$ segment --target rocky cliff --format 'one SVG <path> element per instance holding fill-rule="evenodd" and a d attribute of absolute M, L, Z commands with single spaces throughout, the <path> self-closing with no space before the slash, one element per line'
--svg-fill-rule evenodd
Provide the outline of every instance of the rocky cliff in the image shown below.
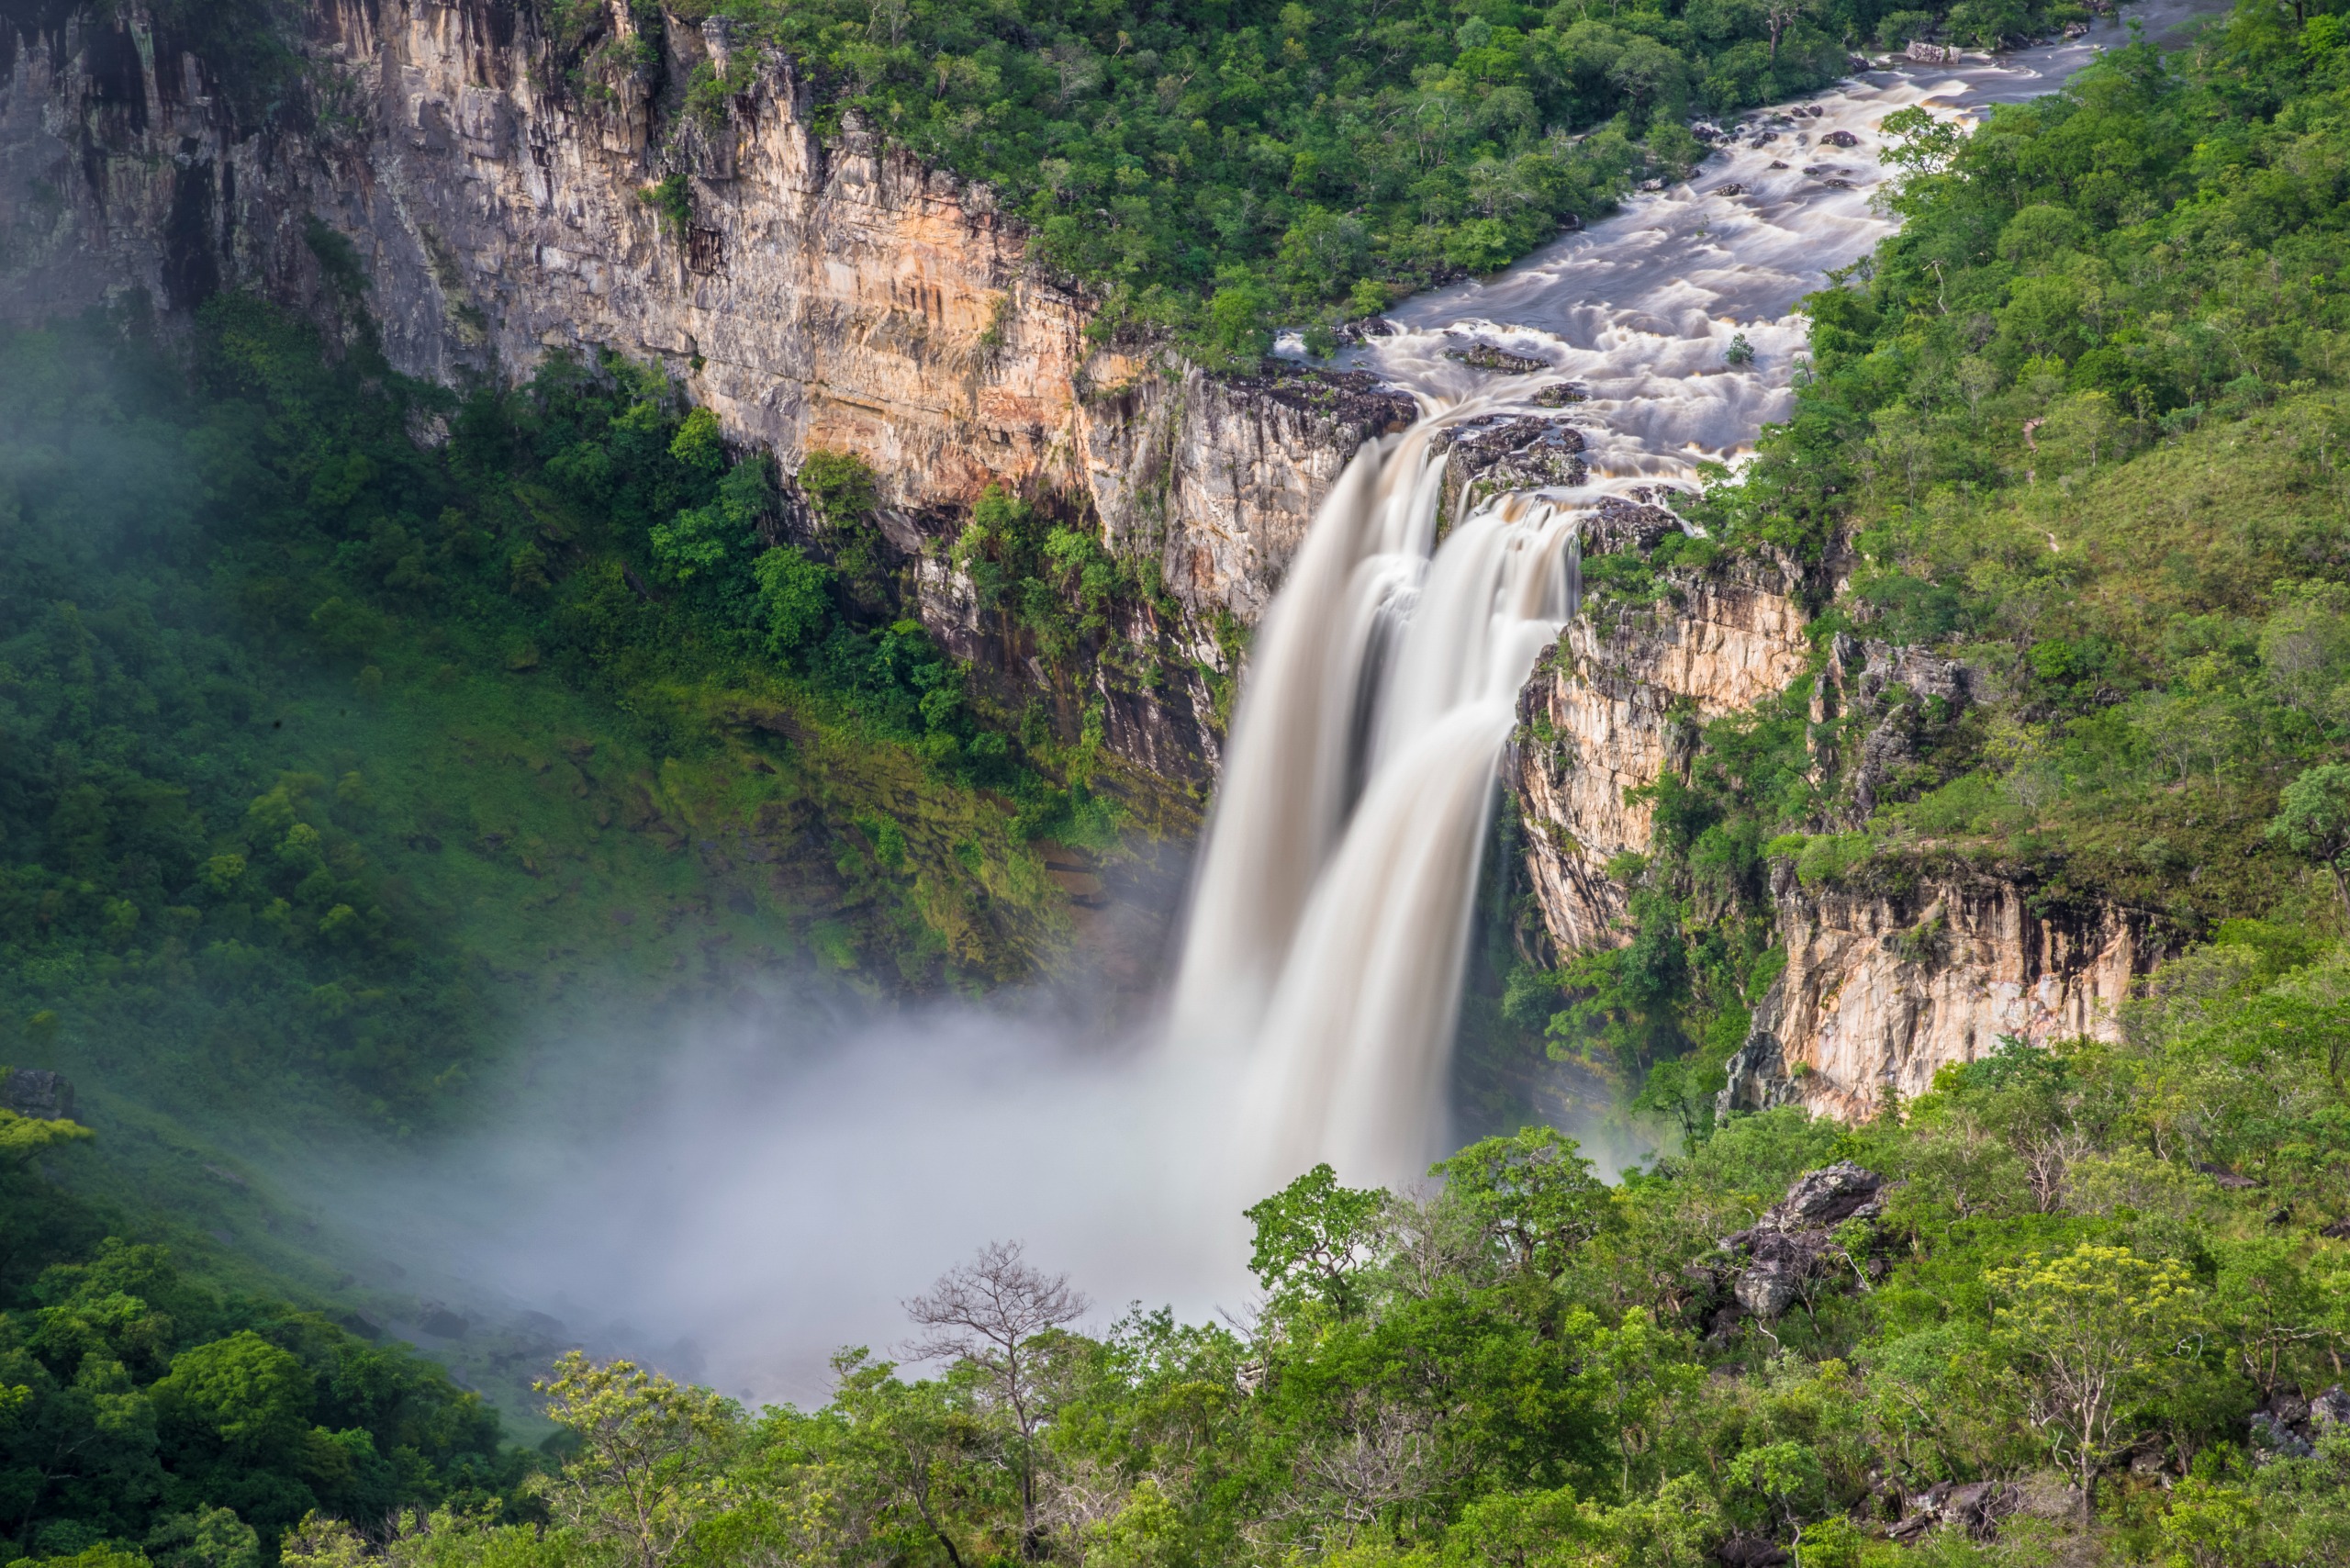
<path fill-rule="evenodd" d="M 1606 872 L 1611 858 L 1649 848 L 1651 808 L 1625 798 L 1685 756 L 1700 722 L 1778 694 L 1804 672 L 1808 657 L 1803 617 L 1785 573 L 1751 560 L 1718 572 L 1676 575 L 1665 597 L 1651 604 L 1599 603 L 1572 622 L 1522 693 L 1511 774 L 1527 828 L 1527 866 L 1551 941 L 1563 952 L 1616 943 L 1626 893 Z"/>
<path fill-rule="evenodd" d="M 2036 914 L 2015 883 L 1986 878 L 1928 879 L 1900 891 L 1807 890 L 1782 866 L 1773 887 L 1788 964 L 1755 1012 L 1752 1033 L 1730 1063 L 1721 1110 L 1753 1110 L 1787 1103 L 1849 1120 L 1869 1115 L 1891 1088 L 1906 1098 L 1926 1092 L 1941 1067 L 1987 1056 L 2007 1036 L 2035 1044 L 2078 1036 L 2114 1038 L 2117 1008 L 2159 953 L 2143 919 L 2106 906 Z"/>
<path fill-rule="evenodd" d="M 1897 889 L 1807 888 L 1783 862 L 1772 888 L 1787 966 L 1757 1009 L 1751 1037 L 1731 1062 L 1721 1110 L 1751 1110 L 1791 1103 L 1845 1118 L 1869 1114 L 1888 1085 L 1906 1096 L 1925 1092 L 1942 1065 L 1975 1059 L 2008 1036 L 2031 1042 L 2112 1033 L 2117 1007 L 2164 951 L 2143 917 L 2106 906 L 2035 913 L 2019 884 L 1988 876 L 1919 878 Z M 1650 848 L 1651 807 L 1626 796 L 1685 761 L 1702 722 L 1779 694 L 1815 666 L 1791 573 L 1751 558 L 1710 572 L 1669 574 L 1667 594 L 1650 605 L 1602 600 L 1572 622 L 1522 694 L 1511 776 L 1527 826 L 1527 870 L 1552 944 L 1563 953 L 1622 942 L 1627 890 L 1606 873 L 1610 859 Z M 1948 716 L 1972 700 L 1971 673 L 1956 662 L 1845 635 L 1833 640 L 1818 664 L 1810 713 L 1816 723 L 1854 717 L 1852 745 L 1818 756 L 1823 781 L 1842 771 L 1842 798 L 1864 819 L 1884 783 L 1911 759 L 1928 711 Z"/>
<path fill-rule="evenodd" d="M 859 453 L 881 476 L 888 535 L 915 584 L 919 613 L 970 653 L 972 613 L 936 550 L 985 487 L 997 482 L 1096 519 L 1114 546 L 1155 556 L 1180 615 L 1127 627 L 1183 663 L 1222 671 L 1241 627 L 1260 613 L 1320 495 L 1363 437 L 1398 420 L 1398 400 L 1341 389 L 1309 398 L 1206 377 L 1169 358 L 1098 347 L 1087 339 L 1088 303 L 1037 266 L 990 190 L 890 151 L 852 113 L 824 136 L 811 87 L 781 54 L 741 49 L 722 22 L 693 26 L 614 3 L 563 49 L 507 0 L 312 0 L 304 17 L 305 88 L 296 107 L 241 113 L 205 62 L 140 7 L 11 9 L 0 47 L 0 317 L 27 319 L 143 295 L 175 311 L 233 284 L 313 304 L 331 292 L 353 252 L 386 353 L 401 370 L 445 381 L 525 377 L 549 350 L 610 350 L 661 364 L 743 443 L 774 449 L 789 472 L 811 447 Z M 1098 669 L 1113 745 L 1164 777 L 1202 781 L 1214 770 L 1215 731 L 1203 682 L 1186 678 L 1113 693 Z M 701 64 L 740 91 L 689 106 L 683 85 Z"/>

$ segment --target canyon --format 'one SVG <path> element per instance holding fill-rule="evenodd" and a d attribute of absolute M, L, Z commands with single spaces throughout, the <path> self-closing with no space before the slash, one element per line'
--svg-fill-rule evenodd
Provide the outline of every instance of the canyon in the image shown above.
<path fill-rule="evenodd" d="M 1155 560 L 1175 615 L 1141 614 L 1124 633 L 1163 648 L 1177 678 L 1116 688 L 1105 665 L 1060 706 L 1105 705 L 1109 745 L 1146 774 L 1196 789 L 1214 777 L 1218 733 L 1203 672 L 1228 677 L 1240 628 L 1260 616 L 1322 494 L 1362 440 L 1409 421 L 1411 398 L 1318 378 L 1217 380 L 1162 351 L 1093 342 L 1086 299 L 1035 264 L 990 190 L 891 150 L 852 112 L 822 136 L 811 87 L 780 53 L 735 50 L 725 25 L 664 18 L 661 73 L 639 65 L 573 81 L 530 15 L 497 2 L 319 0 L 305 11 L 303 50 L 316 111 L 249 125 L 206 63 L 137 7 L 106 17 L 65 6 L 0 39 L 0 198 L 9 214 L 0 251 L 0 318 L 27 319 L 141 297 L 181 315 L 220 286 L 248 286 L 329 319 L 352 290 L 396 369 L 441 383 L 524 379 L 549 352 L 612 353 L 659 365 L 742 446 L 771 449 L 789 474 L 811 449 L 857 454 L 879 477 L 884 533 L 914 587 L 915 612 L 961 655 L 983 658 L 992 650 L 944 548 L 990 484 L 1096 521 L 1113 549 Z M 684 108 L 684 83 L 704 62 L 746 84 L 714 115 Z M 644 198 L 666 172 L 688 182 L 689 212 L 680 223 Z M 611 38 L 634 39 L 633 13 L 616 4 L 604 16 Z"/>
<path fill-rule="evenodd" d="M 254 117 L 185 42 L 141 11 L 51 7 L 0 37 L 0 319 L 21 319 L 145 300 L 175 318 L 221 286 L 252 287 L 352 332 L 367 320 L 397 369 L 444 384 L 524 379 L 548 353 L 614 353 L 659 365 L 743 447 L 772 450 L 787 475 L 815 449 L 863 456 L 881 483 L 882 530 L 919 619 L 995 682 L 1046 698 L 1066 731 L 1095 706 L 1130 791 L 1201 801 L 1222 768 L 1220 697 L 1321 505 L 1362 442 L 1412 423 L 1417 400 L 1362 372 L 1222 375 L 1095 330 L 1094 301 L 1040 264 L 993 191 L 892 149 L 853 112 L 832 117 L 789 58 L 739 42 L 723 24 L 662 17 L 659 68 L 568 68 L 530 16 L 492 0 L 313 0 L 303 17 L 308 112 Z M 1914 1095 L 1940 1067 L 2020 1039 L 2111 1032 L 2114 1008 L 2161 951 L 2140 921 L 2116 909 L 2035 915 L 2024 890 L 1992 879 L 1929 881 L 1897 893 L 1806 889 L 1785 868 L 1774 889 L 1789 959 L 1732 1066 L 1724 1110 L 1796 1103 L 1833 1115 L 1866 1115 L 1887 1083 Z M 1629 796 L 1685 757 L 1696 723 L 1778 696 L 1804 678 L 1863 703 L 1930 678 L 1881 645 L 1814 651 L 1797 566 L 1751 559 L 1675 577 L 1653 604 L 1596 603 L 1571 621 L 1521 693 L 1505 776 L 1527 826 L 1525 868 L 1558 953 L 1622 942 L 1626 891 L 1609 864 L 1648 847 L 1649 808 Z M 1115 635 L 1151 656 L 1049 669 L 979 605 L 946 548 L 991 484 L 1096 529 L 1111 551 L 1153 564 L 1165 596 L 1128 610 Z M 683 84 L 704 63 L 738 91 L 689 107 Z M 639 13 L 612 5 L 602 23 L 611 39 L 634 39 Z M 822 522 L 803 506 L 779 526 L 812 538 Z M 674 176 L 682 203 L 646 198 Z"/>

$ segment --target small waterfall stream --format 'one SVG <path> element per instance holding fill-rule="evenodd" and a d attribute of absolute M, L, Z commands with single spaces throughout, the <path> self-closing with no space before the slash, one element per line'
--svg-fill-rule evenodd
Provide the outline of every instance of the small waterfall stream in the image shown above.
<path fill-rule="evenodd" d="M 1495 278 L 1420 296 L 1390 314 L 1402 330 L 1346 356 L 1414 393 L 1424 413 L 1410 431 L 1367 443 L 1326 499 L 1248 655 L 1218 797 L 1195 879 L 1170 1015 L 1170 1041 L 1241 1090 L 1229 1162 L 1260 1192 L 1326 1159 L 1349 1182 L 1415 1180 L 1445 1144 L 1444 1092 L 1479 862 L 1520 687 L 1578 606 L 1580 521 L 1601 498 L 1665 485 L 1694 488 L 1699 462 L 1739 463 L 1764 423 L 1787 418 L 1806 325 L 1795 305 L 1893 230 L 1876 196 L 1884 117 L 1910 104 L 1968 113 L 2048 92 L 2121 36 L 2109 22 L 2087 39 L 1957 65 L 1866 73 L 1801 106 L 1748 116 L 1690 183 L 1632 201 L 1616 218 L 1565 238 Z M 1542 413 L 1534 394 L 1563 379 L 1587 394 L 1572 408 L 1590 467 L 1583 486 L 1496 497 L 1438 537 L 1446 429 L 1497 414 Z M 1479 372 L 1451 356 L 1483 342 L 1554 367 L 1532 375 Z M 2132 8 L 2151 38 L 2211 7 L 2210 0 L 2153 0 Z M 1726 356 L 1738 334 L 1756 353 L 1736 366 Z"/>

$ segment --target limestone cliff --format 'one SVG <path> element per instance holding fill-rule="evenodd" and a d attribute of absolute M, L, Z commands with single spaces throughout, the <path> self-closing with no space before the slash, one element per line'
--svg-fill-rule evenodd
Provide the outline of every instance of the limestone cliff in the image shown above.
<path fill-rule="evenodd" d="M 2006 1036 L 2034 1042 L 2111 1033 L 2118 1005 L 2163 950 L 2143 917 L 2103 905 L 2036 913 L 2020 884 L 1986 875 L 1919 879 L 1900 890 L 1807 889 L 1783 862 L 1772 888 L 1787 966 L 1757 1009 L 1750 1038 L 1731 1062 L 1722 1111 L 1793 1103 L 1842 1117 L 1867 1115 L 1888 1084 L 1906 1096 L 1925 1092 L 1940 1067 L 1986 1055 Z M 1650 848 L 1651 808 L 1625 797 L 1685 760 L 1701 722 L 1783 692 L 1813 665 L 1791 574 L 1750 559 L 1709 573 L 1672 573 L 1666 596 L 1646 606 L 1604 601 L 1573 621 L 1522 694 L 1511 776 L 1527 826 L 1527 870 L 1553 946 L 1564 953 L 1622 942 L 1627 890 L 1606 872 L 1612 857 Z M 1886 779 L 1910 760 L 1928 700 L 1945 715 L 1972 700 L 1971 672 L 1956 662 L 1845 635 L 1830 643 L 1813 685 L 1812 720 L 1857 717 L 1853 745 L 1817 757 L 1822 781 L 1841 780 L 1849 809 L 1864 819 Z"/>
<path fill-rule="evenodd" d="M 864 454 L 883 480 L 886 526 L 923 618 L 969 653 L 984 644 L 935 547 L 986 486 L 999 482 L 1098 519 L 1114 546 L 1153 554 L 1180 615 L 1129 627 L 1182 665 L 1224 670 L 1234 641 L 1217 629 L 1255 621 L 1326 487 L 1363 437 L 1395 421 L 1393 398 L 1283 398 L 1204 376 L 1168 357 L 1098 348 L 1087 339 L 1088 302 L 1037 266 L 990 190 L 890 150 L 851 113 L 826 137 L 810 85 L 782 54 L 740 49 L 722 23 L 662 22 L 660 38 L 638 39 L 642 11 L 612 4 L 588 38 L 644 48 L 559 51 L 528 13 L 500 0 L 311 0 L 303 20 L 310 91 L 297 109 L 241 118 L 202 62 L 137 7 L 11 12 L 0 47 L 0 317 L 20 319 L 83 308 L 137 292 L 181 311 L 224 285 L 314 302 L 331 286 L 336 234 L 353 245 L 387 354 L 401 370 L 442 380 L 525 377 L 550 349 L 610 350 L 663 364 L 740 443 L 773 448 L 789 471 L 814 446 Z M 1113 746 L 1168 778 L 1204 780 L 1214 766 L 1208 687 L 1192 675 L 1112 692 L 1098 669 Z M 688 107 L 681 86 L 700 62 L 744 86 L 711 109 Z M 670 174 L 683 179 L 665 210 L 646 195 Z"/>
<path fill-rule="evenodd" d="M 1626 800 L 1626 791 L 1651 784 L 1695 742 L 1693 723 L 1744 708 L 1784 690 L 1804 671 L 1808 655 L 1802 614 L 1785 573 L 1760 563 L 1745 562 L 1718 572 L 1675 575 L 1666 597 L 1652 604 L 1602 603 L 1572 622 L 1521 694 L 1512 777 L 1527 828 L 1528 868 L 1550 939 L 1562 952 L 1614 944 L 1625 890 L 1606 874 L 1609 859 L 1649 848 L 1650 807 Z"/>
<path fill-rule="evenodd" d="M 2035 1044 L 2077 1036 L 2114 1038 L 2117 1008 L 2159 953 L 2143 918 L 2106 907 L 2035 913 L 2015 883 L 1988 878 L 1937 878 L 1901 891 L 1810 890 L 1798 886 L 1791 868 L 1781 867 L 1773 887 L 1788 964 L 1756 1011 L 1751 1035 L 1731 1062 L 1720 1108 L 1752 1110 L 1786 1103 L 1852 1120 L 1873 1113 L 1888 1087 L 1909 1098 L 1927 1092 L 1938 1069 L 1990 1054 L 2005 1036 Z"/>

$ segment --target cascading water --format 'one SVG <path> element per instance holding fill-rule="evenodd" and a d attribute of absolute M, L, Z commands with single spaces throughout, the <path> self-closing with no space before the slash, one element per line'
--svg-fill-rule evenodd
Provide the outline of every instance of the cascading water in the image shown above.
<path fill-rule="evenodd" d="M 1764 422 L 1787 417 L 1805 324 L 1793 306 L 1893 228 L 1876 196 L 1881 121 L 1890 110 L 1921 103 L 1964 111 L 2043 94 L 2095 55 L 2098 41 L 2083 40 L 1921 73 L 1870 73 L 1791 114 L 1752 118 L 1698 178 L 1556 244 L 1496 279 L 1424 295 L 1392 313 L 1403 331 L 1349 357 L 1415 392 L 1424 417 L 1410 431 L 1366 444 L 1325 502 L 1250 653 L 1193 900 L 1172 1005 L 1171 1036 L 1183 1052 L 1225 1062 L 1246 1088 L 1233 1158 L 1260 1185 L 1328 1159 L 1350 1181 L 1414 1179 L 1443 1139 L 1444 1083 L 1484 832 L 1520 686 L 1577 606 L 1579 518 L 1605 495 L 1694 480 L 1699 461 L 1737 462 Z M 1588 394 L 1574 409 L 1590 465 L 1584 487 L 1499 498 L 1438 539 L 1444 429 L 1496 413 L 1529 413 L 1537 388 L 1570 377 Z M 1465 336 L 1555 366 L 1539 375 L 1479 375 L 1448 355 Z M 2135 8 L 2151 33 L 2210 7 L 2196 0 L 2154 0 Z M 1751 364 L 1729 363 L 1734 333 L 1756 352 Z"/>

